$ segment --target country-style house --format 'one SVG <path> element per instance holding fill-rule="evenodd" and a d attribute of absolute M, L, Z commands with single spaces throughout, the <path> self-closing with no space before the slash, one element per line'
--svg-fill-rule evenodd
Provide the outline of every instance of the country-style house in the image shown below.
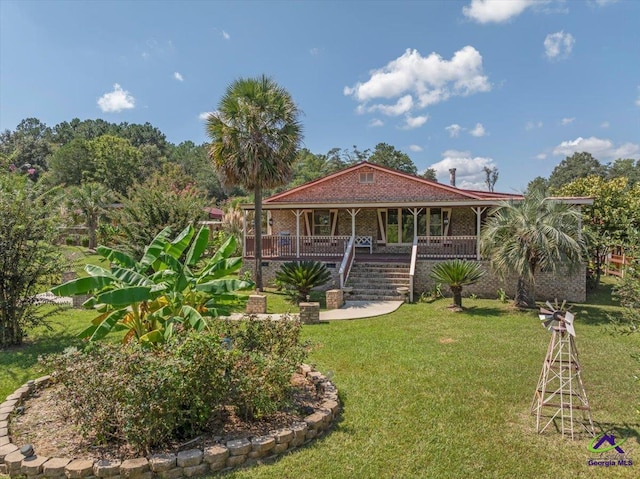
<path fill-rule="evenodd" d="M 483 222 L 490 210 L 504 200 L 521 199 L 523 195 L 470 190 L 455 187 L 455 170 L 451 169 L 451 184 L 447 185 L 367 162 L 361 162 L 338 172 L 272 196 L 262 201 L 266 219 L 266 232 L 262 239 L 263 275 L 266 283 L 272 281 L 282 262 L 309 259 L 324 261 L 333 273 L 333 282 L 329 287 L 353 290 L 352 299 L 369 299 L 398 297 L 398 287 L 408 287 L 410 298 L 433 287 L 428 273 L 436 262 L 452 258 L 464 258 L 479 261 L 489 270 L 488 263 L 480 256 L 480 236 Z M 539 296 L 557 297 L 575 301 L 585 301 L 585 268 L 549 279 L 543 272 L 536 286 Z M 504 287 L 508 294 L 515 294 L 515 278 L 502 280 L 489 273 L 480 284 L 467 288 L 468 292 L 494 298 L 497 290 Z M 253 204 L 242 205 L 244 216 L 243 256 L 246 260 L 254 257 L 255 238 L 247 220 Z M 588 198 L 565 199 L 578 207 L 593 201 Z M 246 269 L 253 269 L 253 261 L 244 261 Z"/>

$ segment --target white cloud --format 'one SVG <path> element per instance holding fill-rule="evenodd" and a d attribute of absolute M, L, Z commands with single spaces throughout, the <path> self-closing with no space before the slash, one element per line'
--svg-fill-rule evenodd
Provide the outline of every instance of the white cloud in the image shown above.
<path fill-rule="evenodd" d="M 528 8 L 540 2 L 533 0 L 472 0 L 470 5 L 463 7 L 463 14 L 467 17 L 479 23 L 489 23 L 493 22 L 498 23 L 506 22 L 518 16 Z"/>
<path fill-rule="evenodd" d="M 393 116 L 397 116 L 409 112 L 413 106 L 413 99 L 410 95 L 406 95 L 398 99 L 398 100 L 395 104 L 391 105 L 374 105 L 367 109 L 369 112 L 373 112 L 378 111 L 386 115 Z"/>
<path fill-rule="evenodd" d="M 553 149 L 553 155 L 570 156 L 577 152 L 589 152 L 595 157 L 601 160 L 606 159 L 629 158 L 639 158 L 640 145 L 628 142 L 616 147 L 612 141 L 608 139 L 602 139 L 595 137 L 585 138 L 579 137 L 574 140 L 563 141 Z"/>
<path fill-rule="evenodd" d="M 639 93 L 639 95 L 635 102 L 636 107 L 637 106 L 640 106 L 640 84 L 638 87 Z"/>
<path fill-rule="evenodd" d="M 565 59 L 570 55 L 575 41 L 574 37 L 569 33 L 564 34 L 564 31 L 560 31 L 552 34 L 547 35 L 544 41 L 545 53 L 548 59 L 555 60 Z"/>
<path fill-rule="evenodd" d="M 423 148 L 421 146 L 415 144 L 409 145 L 408 149 L 414 152 L 419 152 L 423 151 Z"/>
<path fill-rule="evenodd" d="M 444 128 L 449 134 L 451 138 L 458 137 L 461 131 L 465 129 L 460 126 L 461 125 L 455 124 L 453 124 L 448 126 Z"/>
<path fill-rule="evenodd" d="M 222 37 L 226 40 L 230 40 L 230 38 L 231 38 L 229 33 L 228 33 L 224 30 L 222 30 L 221 35 L 222 33 Z"/>
<path fill-rule="evenodd" d="M 486 167 L 493 168 L 496 164 L 492 158 L 484 157 L 473 157 L 469 151 L 446 150 L 442 153 L 443 159 L 429 167 L 435 169 L 439 181 L 445 184 L 449 183 L 449 168 L 456 168 L 456 186 L 469 189 L 487 189 L 484 183 L 485 175 L 483 168 Z"/>
<path fill-rule="evenodd" d="M 178 72 L 174 72 L 174 75 L 173 75 L 175 79 L 181 82 L 185 81 L 184 80 L 183 76 Z"/>
<path fill-rule="evenodd" d="M 469 131 L 469 134 L 475 137 L 481 137 L 485 136 L 486 132 L 482 124 L 481 123 L 477 123 L 473 129 Z"/>
<path fill-rule="evenodd" d="M 601 129 L 602 128 L 606 128 L 605 129 L 610 127 L 610 123 L 607 121 L 605 121 L 600 124 Z"/>
<path fill-rule="evenodd" d="M 112 92 L 108 92 L 101 96 L 97 101 L 99 108 L 104 112 L 119 112 L 126 109 L 133 109 L 135 106 L 135 99 L 129 92 L 122 89 L 120 85 L 116 83 Z"/>
<path fill-rule="evenodd" d="M 561 121 L 561 125 L 565 126 L 572 123 L 575 119 L 575 117 L 572 117 L 568 118 L 562 118 Z"/>
<path fill-rule="evenodd" d="M 535 158 L 539 160 L 545 160 L 547 158 L 547 154 L 545 153 L 541 153 L 537 155 L 536 156 Z"/>
<path fill-rule="evenodd" d="M 483 74 L 482 57 L 476 49 L 470 46 L 466 46 L 454 54 L 451 60 L 446 60 L 434 52 L 424 58 L 417 50 L 407 49 L 404 54 L 390 62 L 386 66 L 371 71 L 369 80 L 356 83 L 353 87 L 345 86 L 343 90 L 344 95 L 353 96 L 360 104 L 356 111 L 382 112 L 389 115 L 400 115 L 444 101 L 453 96 L 467 96 L 475 93 L 491 91 L 491 86 L 487 76 Z M 389 105 L 388 100 L 396 100 Z"/>
<path fill-rule="evenodd" d="M 609 5 L 615 3 L 617 3 L 618 0 L 595 0 L 595 3 L 599 6 L 604 6 Z"/>
<path fill-rule="evenodd" d="M 419 127 L 426 123 L 429 117 L 426 115 L 413 117 L 409 115 L 406 115 L 404 125 L 401 127 L 404 129 L 414 129 Z"/>
<path fill-rule="evenodd" d="M 535 121 L 528 121 L 525 125 L 525 130 L 529 131 L 537 128 L 541 128 L 543 126 L 543 122 L 541 121 L 533 122 Z"/>
<path fill-rule="evenodd" d="M 309 51 L 311 55 L 316 56 L 320 54 L 323 50 L 322 48 L 314 47 L 315 48 L 311 48 Z"/>
<path fill-rule="evenodd" d="M 369 125 L 371 127 L 382 127 L 384 124 L 385 123 L 381 120 L 376 118 L 370 120 Z"/>

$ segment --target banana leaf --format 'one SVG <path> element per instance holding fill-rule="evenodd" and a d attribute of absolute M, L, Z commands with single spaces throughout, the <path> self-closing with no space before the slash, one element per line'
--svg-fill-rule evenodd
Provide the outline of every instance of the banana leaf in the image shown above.
<path fill-rule="evenodd" d="M 194 266 L 200 258 L 202 254 L 206 249 L 208 245 L 209 237 L 209 229 L 203 226 L 198 232 L 187 254 L 185 261 L 188 266 Z"/>
<path fill-rule="evenodd" d="M 191 306 L 185 305 L 181 309 L 182 316 L 186 319 L 193 329 L 197 331 L 202 331 L 206 326 L 206 322 L 200 313 Z"/>
<path fill-rule="evenodd" d="M 117 323 L 125 317 L 128 312 L 125 308 L 119 310 L 113 311 L 107 314 L 101 315 L 93 320 L 98 324 L 93 324 L 88 328 L 82 331 L 79 336 L 83 338 L 87 338 L 91 341 L 95 341 L 103 338 L 110 332 L 116 329 Z M 101 321 L 95 321 L 99 319 Z"/>
<path fill-rule="evenodd" d="M 99 290 L 110 284 L 114 281 L 114 278 L 109 276 L 88 276 L 90 277 L 78 278 L 50 289 L 52 293 L 58 296 L 71 296 L 80 294 L 84 294 L 91 291 Z"/>
<path fill-rule="evenodd" d="M 116 250 L 103 246 L 98 246 L 97 250 L 98 254 L 99 254 L 113 263 L 119 264 L 124 267 L 130 268 L 134 268 L 137 264 L 133 258 L 126 254 Z"/>
<path fill-rule="evenodd" d="M 253 283 L 247 281 L 235 279 L 220 279 L 196 285 L 195 290 L 216 295 L 227 293 L 231 293 L 237 290 L 248 289 L 253 287 Z"/>
<path fill-rule="evenodd" d="M 140 262 L 140 266 L 145 269 L 146 269 L 152 265 L 163 251 L 168 241 L 167 238 L 170 233 L 170 228 L 166 227 L 161 231 L 158 234 L 146 248 L 143 257 Z"/>
<path fill-rule="evenodd" d="M 144 275 L 136 271 L 135 270 L 117 267 L 112 267 L 112 276 L 119 280 L 121 282 L 128 285 L 143 286 L 153 287 L 154 282 Z"/>
<path fill-rule="evenodd" d="M 152 300 L 155 296 L 149 287 L 137 286 L 132 287 L 128 287 L 110 291 L 97 295 L 95 300 L 99 303 L 102 303 L 114 306 L 125 306 L 130 305 L 133 303 Z"/>
<path fill-rule="evenodd" d="M 172 240 L 166 248 L 165 246 L 165 252 L 172 257 L 177 260 L 181 257 L 182 253 L 186 250 L 190 243 L 194 235 L 195 231 L 192 225 L 188 225 L 173 241 Z"/>
<path fill-rule="evenodd" d="M 236 241 L 234 236 L 230 236 L 225 243 L 223 243 L 212 258 L 212 261 L 219 261 L 223 259 L 229 258 L 234 252 L 236 248 Z"/>

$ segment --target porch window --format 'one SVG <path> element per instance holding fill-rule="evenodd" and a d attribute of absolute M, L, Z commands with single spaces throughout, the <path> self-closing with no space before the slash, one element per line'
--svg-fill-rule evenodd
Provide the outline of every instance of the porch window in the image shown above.
<path fill-rule="evenodd" d="M 402 209 L 402 243 L 412 243 L 414 235 L 414 216 L 412 212 L 408 209 Z"/>
<path fill-rule="evenodd" d="M 416 217 L 411 209 L 391 208 L 393 209 L 379 210 L 378 214 L 380 230 L 378 234 L 379 241 L 386 240 L 386 243 L 402 243 L 409 244 L 413 242 L 414 232 L 419 236 L 445 236 L 448 234 L 451 211 L 449 208 L 421 208 Z M 417 218 L 417 225 L 414 224 Z"/>
<path fill-rule="evenodd" d="M 441 208 L 429 208 L 429 236 L 442 236 L 443 229 L 442 210 Z"/>
<path fill-rule="evenodd" d="M 331 215 L 329 210 L 314 210 L 313 215 L 313 236 L 327 236 L 331 235 Z"/>

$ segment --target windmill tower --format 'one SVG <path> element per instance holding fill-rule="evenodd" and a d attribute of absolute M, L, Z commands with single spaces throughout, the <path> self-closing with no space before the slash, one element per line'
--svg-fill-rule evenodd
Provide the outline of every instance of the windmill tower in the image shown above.
<path fill-rule="evenodd" d="M 581 368 L 578 358 L 578 353 L 575 342 L 575 330 L 573 325 L 574 315 L 570 312 L 564 310 L 565 302 L 558 308 L 557 300 L 554 306 L 547 301 L 547 309 L 541 307 L 539 316 L 543 326 L 552 333 L 551 338 L 531 407 L 531 413 L 536 415 L 536 429 L 538 433 L 543 433 L 552 422 L 563 435 L 567 435 L 574 439 L 574 435 L 581 431 L 580 425 L 590 436 L 595 436 L 595 432 L 588 401 L 581 376 Z"/>

